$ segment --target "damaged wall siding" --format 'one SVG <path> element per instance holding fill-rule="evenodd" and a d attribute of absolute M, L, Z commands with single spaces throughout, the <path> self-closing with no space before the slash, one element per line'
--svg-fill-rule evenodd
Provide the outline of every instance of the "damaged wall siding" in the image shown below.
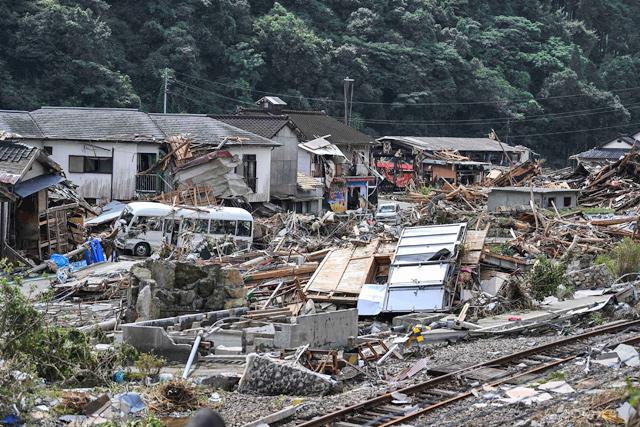
<path fill-rule="evenodd" d="M 154 144 L 117 142 L 111 143 L 94 143 L 60 140 L 51 140 L 39 145 L 52 147 L 52 157 L 64 170 L 67 178 L 79 186 L 79 192 L 82 197 L 110 200 L 113 194 L 113 199 L 124 200 L 132 200 L 135 195 L 135 176 L 137 172 L 137 153 L 154 153 L 159 157 L 159 144 Z M 103 173 L 69 173 L 69 155 L 101 157 L 110 158 L 114 148 L 113 158 L 113 192 L 111 174 Z"/>
<path fill-rule="evenodd" d="M 309 176 L 313 176 L 311 169 L 311 154 L 308 152 L 298 147 L 298 160 L 297 165 L 298 171 L 303 173 Z"/>
<path fill-rule="evenodd" d="M 275 195 L 295 195 L 297 190 L 296 180 L 297 176 L 298 148 L 298 140 L 297 135 L 287 126 L 285 126 L 271 139 L 283 145 L 275 148 L 272 152 L 271 171 L 271 193 Z"/>
<path fill-rule="evenodd" d="M 248 202 L 265 202 L 270 200 L 270 186 L 271 182 L 270 178 L 271 174 L 271 151 L 272 147 L 261 147 L 253 145 L 248 145 L 246 146 L 225 146 L 224 148 L 234 155 L 237 155 L 242 162 L 242 156 L 246 154 L 254 154 L 256 157 L 256 189 L 255 194 L 251 194 L 246 196 Z"/>

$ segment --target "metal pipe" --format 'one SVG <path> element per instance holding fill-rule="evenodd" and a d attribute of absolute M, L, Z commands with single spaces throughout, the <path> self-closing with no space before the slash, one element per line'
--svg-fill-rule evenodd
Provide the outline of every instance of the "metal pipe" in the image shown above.
<path fill-rule="evenodd" d="M 194 360 L 197 353 L 198 348 L 202 338 L 202 334 L 200 332 L 196 337 L 190 354 L 183 373 L 182 377 L 183 379 L 187 379 L 189 375 L 189 372 Z"/>

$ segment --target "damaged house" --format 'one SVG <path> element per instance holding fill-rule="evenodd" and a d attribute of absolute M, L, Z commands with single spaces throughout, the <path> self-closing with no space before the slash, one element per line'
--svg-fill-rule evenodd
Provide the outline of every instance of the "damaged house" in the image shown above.
<path fill-rule="evenodd" d="M 149 114 L 151 118 L 167 137 L 169 142 L 178 135 L 188 141 L 188 145 L 184 147 L 180 164 L 174 173 L 175 185 L 189 186 L 196 184 L 206 184 L 217 189 L 216 197 L 226 197 L 243 196 L 249 203 L 261 203 L 270 201 L 272 151 L 282 144 L 279 143 L 204 115 L 190 114 Z M 174 144 L 171 149 L 176 149 Z"/>
<path fill-rule="evenodd" d="M 83 215 L 91 208 L 75 192 L 74 188 L 66 181 L 62 168 L 41 149 L 29 145 L 4 140 L 0 142 L 0 258 L 5 257 L 28 264 L 30 260 L 43 260 L 55 252 L 65 253 L 83 241 Z"/>
<path fill-rule="evenodd" d="M 530 159 L 532 152 L 527 148 L 518 146 L 514 147 L 489 138 L 429 137 L 395 136 L 386 136 L 378 139 L 381 144 L 374 149 L 373 156 L 378 168 L 389 182 L 400 188 L 404 187 L 410 182 L 412 177 L 428 185 L 436 183 L 441 177 L 452 182 L 466 184 L 480 183 L 491 166 L 506 166 L 523 162 Z"/>
<path fill-rule="evenodd" d="M 323 111 L 303 111 L 286 109 L 287 104 L 278 97 L 267 96 L 257 101 L 258 108 L 242 108 L 236 115 L 217 115 L 212 117 L 232 125 L 271 139 L 283 145 L 273 151 L 272 192 L 272 201 L 287 209 L 303 212 L 318 212 L 324 207 L 339 212 L 357 208 L 375 192 L 375 179 L 370 168 L 370 160 L 371 148 L 375 142 L 371 137 L 350 127 L 328 115 Z"/>
<path fill-rule="evenodd" d="M 575 161 L 577 165 L 581 165 L 588 168 L 600 166 L 615 162 L 632 150 L 636 150 L 640 148 L 640 143 L 636 138 L 639 134 L 634 135 L 634 137 L 626 136 L 621 136 L 589 150 L 571 156 L 570 159 Z"/>
<path fill-rule="evenodd" d="M 10 132 L 15 135 L 14 139 L 42 149 L 48 153 L 54 161 L 60 165 L 69 179 L 79 186 L 79 194 L 91 202 L 99 200 L 133 200 L 140 194 L 159 193 L 164 187 L 160 176 L 139 176 L 138 172 L 145 170 L 155 163 L 159 156 L 161 144 L 165 136 L 146 113 L 134 109 L 114 108 L 44 107 L 31 112 L 0 112 L 0 131 Z M 19 120 L 28 132 L 24 132 L 14 126 L 1 126 L 14 124 Z"/>

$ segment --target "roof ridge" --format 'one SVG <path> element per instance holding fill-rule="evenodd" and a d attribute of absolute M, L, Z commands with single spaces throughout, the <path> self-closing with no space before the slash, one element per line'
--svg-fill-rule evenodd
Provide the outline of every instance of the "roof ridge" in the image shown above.
<path fill-rule="evenodd" d="M 111 107 L 82 107 L 74 106 L 70 107 L 66 106 L 41 106 L 39 109 L 31 111 L 34 112 L 40 110 L 50 109 L 52 110 L 56 109 L 79 110 L 96 110 L 119 111 L 133 111 L 145 113 L 137 108 L 133 108 Z"/>
<path fill-rule="evenodd" d="M 321 110 L 317 111 L 305 110 L 291 110 L 283 109 L 282 112 L 288 114 L 302 114 L 313 115 L 328 116 L 326 112 L 327 111 Z"/>
<path fill-rule="evenodd" d="M 0 109 L 0 113 L 29 113 L 29 111 L 23 110 L 4 109 Z"/>

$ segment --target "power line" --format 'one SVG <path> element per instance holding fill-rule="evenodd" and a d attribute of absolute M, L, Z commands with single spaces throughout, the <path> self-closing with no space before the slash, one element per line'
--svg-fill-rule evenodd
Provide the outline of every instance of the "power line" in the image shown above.
<path fill-rule="evenodd" d="M 536 101 L 543 101 L 548 100 L 590 96 L 587 94 L 569 94 L 562 95 L 534 98 L 507 100 L 479 101 L 453 102 L 408 103 L 394 102 L 355 101 L 352 101 L 353 104 L 370 105 L 410 106 L 436 106 L 459 105 L 481 105 L 494 104 L 517 103 Z M 203 81 L 213 84 L 234 89 L 247 90 L 252 92 L 275 96 L 316 101 L 338 103 L 342 104 L 345 100 L 340 100 L 324 98 L 309 97 L 285 94 L 273 92 L 261 91 L 245 87 L 226 84 L 180 72 L 184 76 Z M 621 89 L 614 89 L 607 91 L 614 93 L 639 90 L 640 86 Z"/>
<path fill-rule="evenodd" d="M 199 91 L 206 94 L 211 95 L 232 101 L 243 104 L 248 105 L 254 105 L 253 103 L 230 97 L 211 91 L 195 86 L 186 83 L 179 80 L 174 80 L 175 83 L 181 86 L 194 90 Z"/>
<path fill-rule="evenodd" d="M 371 124 L 390 125 L 397 124 L 423 126 L 441 126 L 454 124 L 462 126 L 490 125 L 509 124 L 509 123 L 516 124 L 526 122 L 549 119 L 549 120 L 560 119 L 618 112 L 620 110 L 607 107 L 590 110 L 578 110 L 575 112 L 585 111 L 584 113 L 576 114 L 567 114 L 572 112 L 554 113 L 550 113 L 546 115 L 528 116 L 522 119 L 516 119 L 512 118 L 506 119 L 470 119 L 466 121 L 462 120 L 458 121 L 454 120 L 448 121 L 401 121 L 381 119 L 361 119 L 362 122 Z M 635 103 L 624 106 L 625 108 L 630 109 L 640 108 L 640 103 Z"/>
<path fill-rule="evenodd" d="M 621 125 L 603 127 L 586 129 L 581 129 L 569 131 L 554 132 L 546 133 L 527 134 L 521 135 L 514 135 L 510 138 L 521 138 L 541 136 L 546 136 L 566 134 L 587 132 L 599 130 L 603 130 L 619 128 L 627 127 L 632 126 L 639 126 L 640 122 L 633 123 L 629 123 Z"/>
<path fill-rule="evenodd" d="M 589 109 L 568 111 L 527 116 L 516 121 L 511 117 L 497 118 L 448 120 L 434 121 L 399 121 L 388 119 L 359 119 L 364 123 L 386 125 L 395 125 L 440 126 L 452 124 L 472 126 L 481 125 L 495 125 L 513 123 L 520 123 L 538 120 L 549 119 L 556 119 L 576 117 L 607 113 L 613 113 L 619 111 L 617 108 L 608 106 Z M 210 95 L 233 101 L 238 103 L 253 106 L 253 103 L 226 96 L 213 91 L 189 84 L 179 80 L 175 80 L 176 83 L 186 88 Z M 623 107 L 628 108 L 638 108 L 640 103 L 633 103 Z M 337 116 L 333 118 L 339 119 Z"/>
<path fill-rule="evenodd" d="M 517 135 L 511 135 L 510 139 L 521 138 L 543 136 L 559 135 L 577 133 L 588 132 L 598 130 L 603 130 L 620 128 L 640 125 L 640 122 L 636 123 L 631 123 L 619 125 L 576 130 L 556 132 L 540 133 Z M 179 84 L 190 89 L 197 90 L 209 95 L 217 96 L 237 102 L 245 104 L 253 104 L 237 99 L 224 96 L 217 93 L 181 82 L 175 81 Z M 383 124 L 392 125 L 406 125 L 409 123 L 403 122 L 389 122 Z M 201 102 L 192 98 L 176 93 L 178 95 L 195 102 Z M 637 102 L 636 104 L 631 104 L 626 108 L 638 108 Z M 484 123 L 481 122 L 476 125 L 481 125 Z M 367 122 L 364 118 L 362 121 Z M 582 115 L 574 115 L 578 117 Z M 431 123 L 426 124 L 431 126 Z"/>

